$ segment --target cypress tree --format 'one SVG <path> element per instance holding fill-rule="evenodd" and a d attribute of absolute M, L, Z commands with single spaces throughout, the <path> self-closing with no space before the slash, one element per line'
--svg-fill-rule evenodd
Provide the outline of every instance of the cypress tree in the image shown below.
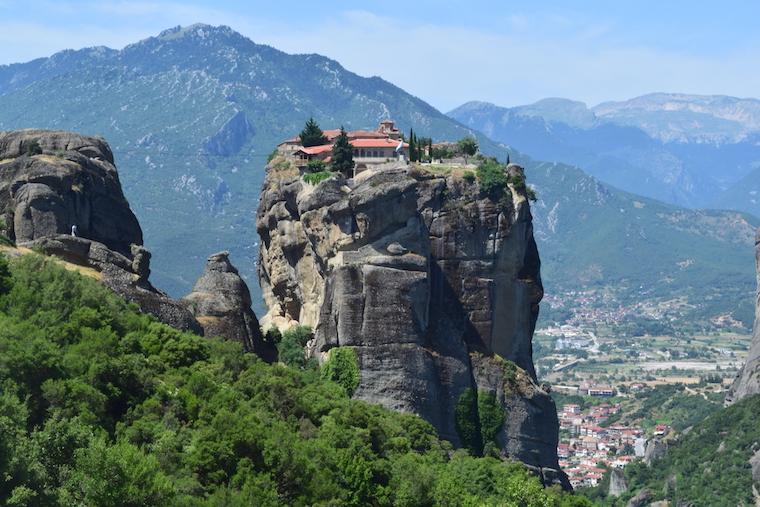
<path fill-rule="evenodd" d="M 415 135 L 413 131 L 414 130 L 410 128 L 409 145 L 409 153 L 410 161 L 414 162 L 415 160 L 416 162 L 416 150 Z"/>
<path fill-rule="evenodd" d="M 302 146 L 306 147 L 323 145 L 328 143 L 328 140 L 315 120 L 311 116 L 306 123 L 304 129 L 300 132 L 299 136 Z"/>
<path fill-rule="evenodd" d="M 347 178 L 353 177 L 352 176 L 354 166 L 353 155 L 353 148 L 349 141 L 347 134 L 342 125 L 339 133 L 332 148 L 332 170 L 340 172 Z"/>

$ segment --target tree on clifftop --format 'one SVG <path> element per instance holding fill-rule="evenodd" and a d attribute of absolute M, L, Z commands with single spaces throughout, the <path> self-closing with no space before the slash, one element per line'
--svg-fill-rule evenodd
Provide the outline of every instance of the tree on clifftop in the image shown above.
<path fill-rule="evenodd" d="M 336 139 L 332 149 L 332 169 L 343 174 L 348 178 L 352 177 L 353 167 L 354 169 L 353 152 L 353 148 L 349 141 L 347 134 L 343 127 L 341 125 L 340 133 Z"/>
<path fill-rule="evenodd" d="M 460 139 L 457 143 L 458 150 L 464 155 L 465 159 L 465 163 L 467 163 L 467 157 L 472 156 L 476 154 L 478 149 L 478 144 L 476 139 L 472 137 L 467 137 Z"/>
<path fill-rule="evenodd" d="M 328 140 L 316 121 L 311 117 L 306 123 L 304 129 L 300 132 L 299 136 L 302 146 L 306 147 L 323 145 L 328 143 Z"/>

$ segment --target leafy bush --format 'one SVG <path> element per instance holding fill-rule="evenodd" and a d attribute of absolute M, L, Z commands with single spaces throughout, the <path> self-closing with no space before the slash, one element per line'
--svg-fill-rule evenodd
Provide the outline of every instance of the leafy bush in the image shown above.
<path fill-rule="evenodd" d="M 474 172 L 470 171 L 466 171 L 462 176 L 464 180 L 468 183 L 472 183 L 475 181 L 476 177 Z"/>
<path fill-rule="evenodd" d="M 321 160 L 311 160 L 307 163 L 306 172 L 309 173 L 316 173 L 325 172 L 327 167 L 326 163 Z"/>
<path fill-rule="evenodd" d="M 440 160 L 443 159 L 449 159 L 454 157 L 455 153 L 447 147 L 444 146 L 440 147 L 433 147 L 431 151 L 432 158 Z"/>
<path fill-rule="evenodd" d="M 316 185 L 323 181 L 328 179 L 334 175 L 334 173 L 327 171 L 321 171 L 323 172 L 308 173 L 304 173 L 303 178 L 304 181 L 312 185 Z"/>
<path fill-rule="evenodd" d="M 5 256 L 0 252 L 0 295 L 7 293 L 11 287 L 11 275 L 7 260 Z"/>
<path fill-rule="evenodd" d="M 499 202 L 505 194 L 507 188 L 508 178 L 503 166 L 494 161 L 486 160 L 478 166 L 476 173 L 479 184 L 480 191 L 482 195 L 487 197 L 494 202 Z"/>
<path fill-rule="evenodd" d="M 34 253 L 10 262 L 10 289 L 0 296 L 0 477 L 0 505 L 126 505 L 210 506 L 233 505 L 466 505 L 587 506 L 588 500 L 542 488 L 537 478 L 518 465 L 491 458 L 473 458 L 438 439 L 432 426 L 419 418 L 350 399 L 342 386 L 320 379 L 319 372 L 263 363 L 235 342 L 203 338 L 169 328 L 140 313 L 93 280 L 68 271 Z M 311 334 L 307 327 L 284 332 L 281 342 L 301 347 Z"/>
<path fill-rule="evenodd" d="M 304 348 L 312 336 L 311 328 L 307 326 L 297 326 L 282 333 L 282 338 L 278 344 L 278 354 L 280 362 L 295 368 L 305 368 L 307 365 Z"/>
<path fill-rule="evenodd" d="M 42 154 L 42 149 L 37 139 L 34 139 L 25 144 L 25 151 L 26 155 L 30 156 Z"/>
<path fill-rule="evenodd" d="M 345 389 L 348 396 L 352 396 L 359 384 L 360 376 L 358 359 L 355 350 L 350 347 L 336 347 L 331 349 L 330 348 L 328 360 L 322 365 L 321 375 L 323 379 L 335 382 L 340 385 Z"/>
<path fill-rule="evenodd" d="M 505 414 L 504 410 L 498 402 L 495 393 L 479 390 L 477 403 L 478 409 L 478 414 L 481 431 L 481 439 L 484 444 L 490 443 L 495 444 L 497 435 L 504 423 L 505 419 Z"/>
<path fill-rule="evenodd" d="M 477 397 L 475 392 L 472 388 L 468 388 L 463 391 L 458 400 L 455 409 L 455 428 L 463 446 L 469 450 L 474 455 L 480 455 L 483 447 L 480 424 L 478 413 Z"/>

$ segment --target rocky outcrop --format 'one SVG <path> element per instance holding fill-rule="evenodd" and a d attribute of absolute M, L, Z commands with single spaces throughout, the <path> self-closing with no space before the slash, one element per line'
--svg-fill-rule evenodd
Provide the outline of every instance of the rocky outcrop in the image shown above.
<path fill-rule="evenodd" d="M 618 497 L 622 494 L 628 491 L 628 483 L 625 477 L 623 470 L 618 468 L 612 468 L 610 471 L 610 477 L 608 491 L 608 496 L 613 497 Z"/>
<path fill-rule="evenodd" d="M 254 130 L 243 111 L 240 111 L 235 114 L 222 126 L 218 132 L 205 141 L 204 149 L 207 153 L 220 156 L 229 156 L 238 153 L 244 145 L 250 138 L 254 134 Z"/>
<path fill-rule="evenodd" d="M 204 336 L 219 336 L 242 343 L 246 351 L 255 353 L 263 359 L 269 362 L 276 360 L 277 352 L 274 344 L 266 341 L 262 335 L 258 321 L 251 308 L 251 297 L 248 287 L 230 261 L 228 252 L 220 252 L 209 257 L 203 274 L 196 282 L 191 293 L 182 300 L 203 328 Z"/>
<path fill-rule="evenodd" d="M 503 456 L 518 459 L 540 472 L 546 482 L 568 482 L 559 470 L 556 453 L 558 428 L 555 405 L 537 383 L 533 364 L 531 340 L 543 292 L 539 273 L 540 261 L 533 236 L 530 209 L 522 189 L 509 188 L 501 200 L 482 197 L 477 183 L 461 174 L 440 176 L 401 164 L 391 164 L 377 171 L 368 170 L 352 181 L 334 177 L 315 186 L 304 183 L 295 173 L 269 168 L 257 213 L 257 229 L 261 238 L 259 276 L 268 312 L 263 325 L 286 326 L 296 322 L 313 327 L 316 338 L 307 346 L 310 354 L 321 359 L 332 347 L 351 346 L 358 355 L 361 380 L 354 396 L 392 408 L 419 414 L 435 426 L 442 437 L 463 446 L 455 414 L 469 394 L 493 396 L 506 415 L 495 438 Z M 507 169 L 512 180 L 522 176 L 522 168 L 512 165 Z"/>
<path fill-rule="evenodd" d="M 669 447 L 668 442 L 658 439 L 652 439 L 647 442 L 643 459 L 645 463 L 649 466 L 655 461 L 663 457 L 666 453 Z"/>
<path fill-rule="evenodd" d="M 644 507 L 650 505 L 652 498 L 652 494 L 647 488 L 641 491 L 627 502 L 626 507 Z"/>
<path fill-rule="evenodd" d="M 725 398 L 726 404 L 731 404 L 747 396 L 760 393 L 760 229 L 758 229 L 755 241 L 755 253 L 758 288 L 756 295 L 756 307 L 753 336 L 746 362 L 739 371 Z"/>
<path fill-rule="evenodd" d="M 23 130 L 0 133 L 0 214 L 4 215 L 10 238 L 20 243 L 71 232 L 72 226 L 76 226 L 80 235 L 103 244 L 112 250 L 128 256 L 132 244 L 142 244 L 142 231 L 123 194 L 110 148 L 102 138 L 85 136 L 69 132 L 40 130 Z"/>
<path fill-rule="evenodd" d="M 104 244 L 84 238 L 73 237 L 69 235 L 56 235 L 20 243 L 20 245 L 50 255 L 55 256 L 74 264 L 91 268 L 99 272 L 98 280 L 128 301 L 137 305 L 143 313 L 150 314 L 160 321 L 180 330 L 203 334 L 202 328 L 187 308 L 152 286 L 148 280 L 150 252 L 135 244 L 129 257 L 110 249 Z"/>
<path fill-rule="evenodd" d="M 143 248 L 141 228 L 122 192 L 112 153 L 105 140 L 62 131 L 24 130 L 0 133 L 0 206 L 9 237 L 19 245 L 61 258 L 65 261 L 92 269 L 102 283 L 158 320 L 181 330 L 240 341 L 246 350 L 257 353 L 270 362 L 274 359 L 274 347 L 262 339 L 257 320 L 251 309 L 250 292 L 225 253 L 212 256 L 203 275 L 196 284 L 193 292 L 184 301 L 175 301 L 149 283 L 151 253 Z M 74 224 L 77 229 L 77 238 L 70 234 Z"/>

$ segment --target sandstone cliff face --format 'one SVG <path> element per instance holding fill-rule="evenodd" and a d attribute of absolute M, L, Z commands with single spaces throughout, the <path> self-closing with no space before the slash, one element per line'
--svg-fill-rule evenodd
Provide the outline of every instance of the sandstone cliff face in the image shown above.
<path fill-rule="evenodd" d="M 80 235 L 102 243 L 112 250 L 129 256 L 131 244 L 142 244 L 142 231 L 123 194 L 110 148 L 102 138 L 90 137 L 63 131 L 24 130 L 0 133 L 0 214 L 4 215 L 11 239 L 22 242 L 71 232 L 71 226 L 76 225 Z"/>
<path fill-rule="evenodd" d="M 333 178 L 314 186 L 304 183 L 296 174 L 269 169 L 257 213 L 257 229 L 261 237 L 259 275 L 268 312 L 263 324 L 285 325 L 297 321 L 316 330 L 308 353 L 321 358 L 331 347 L 350 346 L 356 350 L 362 375 L 356 397 L 399 410 L 417 413 L 431 422 L 443 437 L 462 445 L 455 415 L 466 392 L 493 394 L 507 416 L 495 439 L 503 456 L 518 459 L 537 469 L 547 483 L 566 480 L 558 469 L 556 453 L 558 427 L 555 407 L 550 397 L 536 384 L 531 341 L 542 293 L 539 257 L 533 237 L 530 211 L 526 197 L 514 189 L 500 204 L 479 196 L 478 184 L 458 176 L 439 176 L 401 164 L 374 173 L 364 172 L 355 181 Z M 514 165 L 509 168 L 511 176 L 522 174 L 522 169 Z"/>
<path fill-rule="evenodd" d="M 755 247 L 756 267 L 758 286 L 758 291 L 756 295 L 756 311 L 752 341 L 746 362 L 737 374 L 737 376 L 726 395 L 726 403 L 731 404 L 747 396 L 760 393 L 760 229 L 758 229 L 755 241 Z"/>
<path fill-rule="evenodd" d="M 201 325 L 206 336 L 220 336 L 242 343 L 246 351 L 255 353 L 264 360 L 271 362 L 276 359 L 277 353 L 274 344 L 266 342 L 260 331 L 259 323 L 251 308 L 251 297 L 248 287 L 230 261 L 228 252 L 220 252 L 209 257 L 204 273 L 196 282 L 191 293 L 182 299 Z"/>

